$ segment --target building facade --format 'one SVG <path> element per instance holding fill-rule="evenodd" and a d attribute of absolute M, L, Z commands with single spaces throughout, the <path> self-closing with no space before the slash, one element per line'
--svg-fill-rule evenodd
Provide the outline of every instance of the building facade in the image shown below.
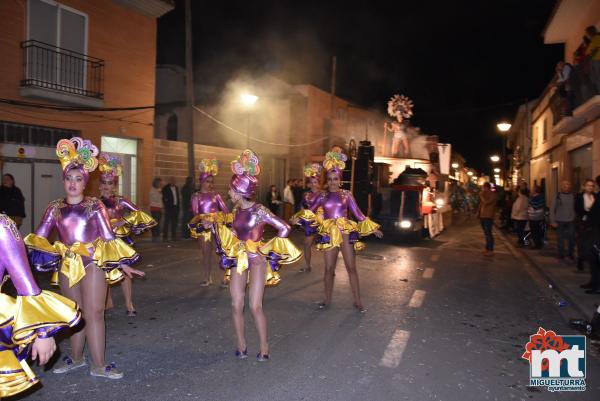
<path fill-rule="evenodd" d="M 154 145 L 153 137 L 156 49 L 156 18 L 174 8 L 174 2 L 166 0 L 17 0 L 0 2 L 0 15 L 4 16 L 0 29 L 0 52 L 4 61 L 0 64 L 0 155 L 3 173 L 12 173 L 26 198 L 26 218 L 22 228 L 25 233 L 34 230 L 48 202 L 63 195 L 61 170 L 54 152 L 55 143 L 60 139 L 81 136 L 90 140 L 103 151 L 118 154 L 124 161 L 124 174 L 119 184 L 121 192 L 143 206 L 148 202 L 146 191 L 152 181 Z M 90 195 L 98 195 L 98 175 L 94 174 L 87 189 Z M 134 110 L 118 110 L 138 106 L 147 107 Z"/>
<path fill-rule="evenodd" d="M 537 100 L 523 105 L 519 108 L 509 136 L 509 146 L 512 152 L 511 169 L 513 184 L 523 180 L 530 185 L 541 185 L 548 200 L 554 198 L 560 187 L 560 181 L 567 180 L 572 182 L 574 190 L 579 191 L 585 179 L 593 178 L 600 175 L 600 95 L 583 84 L 583 74 L 587 73 L 581 64 L 577 65 L 573 54 L 580 44 L 586 27 L 595 26 L 600 29 L 600 2 L 589 0 L 558 0 L 544 33 L 545 44 L 564 44 L 564 61 L 574 65 L 573 74 L 578 78 L 572 88 L 574 95 L 572 113 L 565 113 L 554 81 L 550 82 Z M 548 66 L 549 70 L 555 66 Z"/>

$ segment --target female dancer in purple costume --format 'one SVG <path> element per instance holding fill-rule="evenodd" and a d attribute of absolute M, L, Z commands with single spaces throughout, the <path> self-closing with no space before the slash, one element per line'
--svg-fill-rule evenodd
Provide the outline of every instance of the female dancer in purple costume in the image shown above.
<path fill-rule="evenodd" d="M 34 234 L 30 234 L 24 239 L 31 251 L 32 264 L 40 270 L 55 270 L 58 276 L 62 293 L 82 306 L 83 316 L 86 323 L 85 328 L 71 336 L 71 357 L 67 356 L 63 359 L 62 364 L 53 370 L 54 373 L 64 373 L 87 365 L 83 352 L 86 339 L 91 353 L 93 365 L 90 370 L 91 375 L 114 379 L 122 378 L 123 374 L 114 364 L 106 365 L 104 356 L 105 346 L 105 333 L 104 312 L 107 290 L 107 280 L 113 283 L 122 279 L 124 273 L 129 276 L 133 274 L 143 276 L 144 273 L 130 267 L 139 257 L 135 251 L 113 233 L 106 209 L 100 200 L 84 196 L 84 190 L 89 178 L 89 173 L 95 170 L 98 164 L 96 157 L 98 150 L 91 142 L 77 137 L 69 140 L 60 140 L 57 145 L 57 153 L 63 168 L 63 177 L 66 197 L 52 202 L 48 207 L 40 224 Z M 52 245 L 47 241 L 53 231 L 57 232 L 58 240 Z M 56 270 L 60 266 L 60 275 Z"/>
<path fill-rule="evenodd" d="M 229 195 L 236 206 L 233 212 L 233 221 L 231 230 L 224 225 L 217 226 L 217 243 L 221 259 L 221 266 L 233 268 L 230 286 L 230 292 L 232 299 L 232 312 L 237 342 L 236 356 L 241 359 L 247 358 L 247 346 L 245 336 L 244 307 L 246 286 L 250 272 L 250 308 L 254 319 L 260 342 L 260 350 L 256 359 L 261 362 L 269 359 L 269 347 L 267 339 L 267 323 L 262 304 L 265 284 L 266 268 L 276 272 L 280 265 L 292 263 L 301 257 L 301 252 L 287 239 L 291 227 L 264 206 L 253 201 L 258 182 L 256 176 L 260 173 L 259 158 L 250 150 L 245 150 L 238 159 L 232 162 L 233 177 L 230 182 Z M 264 229 L 267 224 L 277 229 L 277 236 L 265 243 L 262 241 Z"/>
<path fill-rule="evenodd" d="M 320 181 L 322 169 L 321 165 L 317 163 L 313 163 L 311 164 L 307 164 L 304 168 L 304 174 L 307 180 L 307 183 L 310 190 L 304 193 L 302 201 L 302 210 L 295 214 L 290 221 L 296 221 L 303 227 L 305 235 L 304 242 L 304 251 L 303 255 L 306 263 L 306 266 L 300 269 L 300 272 L 310 272 L 312 268 L 311 264 L 312 248 L 317 230 L 317 224 L 310 217 L 310 215 L 315 215 L 311 212 L 307 214 L 307 212 L 316 198 L 321 192 L 320 185 Z"/>
<path fill-rule="evenodd" d="M 38 360 L 39 365 L 44 365 L 56 350 L 54 336 L 64 329 L 75 326 L 82 318 L 75 302 L 52 292 L 41 290 L 35 282 L 30 268 L 24 243 L 14 222 L 6 215 L 0 213 L 0 278 L 5 279 L 9 276 L 17 292 L 17 299 L 0 293 L 0 397 L 9 397 L 21 392 L 36 384 L 38 380 L 27 363 L 27 358 L 31 355 L 32 360 Z"/>
<path fill-rule="evenodd" d="M 229 215 L 229 210 L 219 193 L 214 192 L 214 178 L 218 173 L 218 161 L 215 159 L 202 159 L 199 164 L 199 174 L 200 190 L 196 192 L 192 195 L 191 204 L 194 217 L 188 225 L 192 238 L 198 238 L 200 247 L 202 254 L 202 263 L 204 270 L 204 280 L 200 284 L 201 287 L 206 287 L 212 285 L 211 273 L 211 269 L 213 261 L 213 254 L 215 249 L 212 231 L 214 225 L 225 223 L 226 215 Z M 230 271 L 228 268 L 221 283 L 221 287 L 226 288 L 229 282 L 230 276 Z"/>
<path fill-rule="evenodd" d="M 323 217 L 315 216 L 315 220 L 319 222 L 317 242 L 317 249 L 325 251 L 325 271 L 324 275 L 325 293 L 325 298 L 319 305 L 319 309 L 327 308 L 331 302 L 333 289 L 335 268 L 340 248 L 348 274 L 354 300 L 353 306 L 362 313 L 366 311 L 362 303 L 360 292 L 358 273 L 356 267 L 356 261 L 355 250 L 364 249 L 364 245 L 359 241 L 360 237 L 372 234 L 380 238 L 384 235 L 379 229 L 379 225 L 375 223 L 363 214 L 359 208 L 353 196 L 349 191 L 341 189 L 342 170 L 345 166 L 346 157 L 338 147 L 327 153 L 323 164 L 327 172 L 327 191 L 318 196 L 309 209 L 313 212 L 323 208 Z M 358 224 L 347 217 L 349 211 L 359 222 Z"/>
<path fill-rule="evenodd" d="M 157 225 L 156 221 L 146 213 L 140 210 L 135 204 L 125 197 L 116 195 L 116 191 L 118 183 L 118 178 L 122 173 L 122 163 L 119 158 L 103 152 L 99 158 L 99 169 L 101 173 L 100 182 L 100 186 L 101 200 L 105 206 L 114 232 L 117 237 L 122 238 L 127 244 L 134 245 L 130 235 L 138 235 L 151 228 Z M 126 315 L 134 318 L 137 314 L 133 303 L 132 286 L 133 282 L 131 278 L 125 276 L 120 283 L 125 301 L 126 311 Z M 111 293 L 111 286 L 109 286 L 106 304 L 106 309 L 113 308 L 113 303 Z"/>

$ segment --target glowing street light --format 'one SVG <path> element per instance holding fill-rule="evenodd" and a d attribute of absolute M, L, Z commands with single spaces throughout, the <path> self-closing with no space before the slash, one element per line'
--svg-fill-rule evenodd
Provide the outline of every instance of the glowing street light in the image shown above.
<path fill-rule="evenodd" d="M 241 100 L 243 104 L 250 106 L 254 105 L 258 100 L 259 98 L 258 96 L 247 93 L 243 93 L 241 96 Z"/>
<path fill-rule="evenodd" d="M 497 155 L 492 155 L 490 158 L 491 161 L 495 163 L 499 162 L 500 161 L 500 157 Z"/>
<path fill-rule="evenodd" d="M 459 165 L 458 163 L 452 163 L 451 167 L 456 169 L 460 166 Z"/>
<path fill-rule="evenodd" d="M 501 169 L 499 168 L 494 168 L 494 173 L 500 173 L 501 171 Z"/>
<path fill-rule="evenodd" d="M 469 176 L 473 176 L 474 173 L 472 171 L 468 171 L 467 174 Z"/>
<path fill-rule="evenodd" d="M 497 126 L 497 127 L 500 132 L 504 133 L 510 130 L 511 126 L 513 126 L 509 123 L 505 122 L 501 122 L 495 125 Z"/>

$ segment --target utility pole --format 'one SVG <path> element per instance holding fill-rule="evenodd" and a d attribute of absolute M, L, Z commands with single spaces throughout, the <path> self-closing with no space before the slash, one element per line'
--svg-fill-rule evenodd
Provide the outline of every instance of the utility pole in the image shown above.
<path fill-rule="evenodd" d="M 189 131 L 187 136 L 188 142 L 188 175 L 195 181 L 194 139 L 194 93 L 193 70 L 192 39 L 192 23 L 191 0 L 185 0 L 185 42 L 186 46 L 185 55 L 186 83 L 186 100 L 189 117 Z"/>
<path fill-rule="evenodd" d="M 331 95 L 330 104 L 330 116 L 329 131 L 327 135 L 326 147 L 325 152 L 327 152 L 331 149 L 332 143 L 333 122 L 335 114 L 335 110 L 336 76 L 336 69 L 337 67 L 336 56 L 333 56 L 332 59 L 331 87 L 330 97 Z"/>

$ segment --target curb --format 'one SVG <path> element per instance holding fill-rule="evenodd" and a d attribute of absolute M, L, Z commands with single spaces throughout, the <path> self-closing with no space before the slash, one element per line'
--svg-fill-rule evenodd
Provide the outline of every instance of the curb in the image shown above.
<path fill-rule="evenodd" d="M 496 226 L 495 227 L 512 253 L 522 256 L 529 264 L 535 268 L 548 283 L 552 285 L 552 288 L 578 312 L 588 321 L 592 315 L 585 311 L 585 308 L 574 298 L 570 295 L 570 291 L 566 290 L 559 284 L 536 262 L 525 252 L 515 247 L 511 242 L 505 233 Z"/>

